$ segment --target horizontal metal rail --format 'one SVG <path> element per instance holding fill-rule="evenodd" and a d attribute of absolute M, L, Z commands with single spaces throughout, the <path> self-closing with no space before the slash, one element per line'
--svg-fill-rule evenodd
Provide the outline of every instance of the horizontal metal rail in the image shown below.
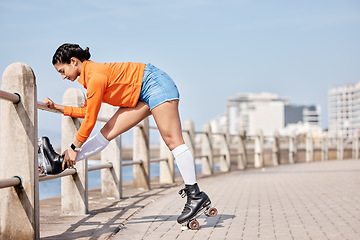
<path fill-rule="evenodd" d="M 21 184 L 21 178 L 16 176 L 14 176 L 14 177 L 6 179 L 4 179 L 0 180 L 0 189 L 4 188 L 17 186 Z"/>
<path fill-rule="evenodd" d="M 0 99 L 6 100 L 14 103 L 19 103 L 21 99 L 20 95 L 16 93 L 11 93 L 1 90 L 0 91 Z"/>
<path fill-rule="evenodd" d="M 155 159 L 150 159 L 150 162 L 153 163 L 164 161 L 167 161 L 169 159 L 165 158 L 153 158 Z"/>
<path fill-rule="evenodd" d="M 43 110 L 50 112 L 61 114 L 63 114 L 59 111 L 54 109 L 49 108 L 46 104 L 40 101 L 38 101 L 37 104 L 37 108 Z"/>
<path fill-rule="evenodd" d="M 242 155 L 242 153 L 231 153 L 230 156 L 238 156 Z"/>
<path fill-rule="evenodd" d="M 139 165 L 143 164 L 143 161 L 141 160 L 137 161 L 130 161 L 122 162 L 122 166 L 127 166 L 141 164 Z"/>
<path fill-rule="evenodd" d="M 15 103 L 19 103 L 21 100 L 21 96 L 17 93 L 11 93 L 1 90 L 0 91 L 0 99 L 6 100 Z M 60 111 L 53 109 L 49 108 L 46 104 L 40 101 L 38 101 L 37 104 L 38 109 L 39 109 L 50 112 L 62 114 Z M 109 121 L 109 118 L 98 117 L 96 121 L 105 122 Z"/>
<path fill-rule="evenodd" d="M 104 163 L 106 164 L 101 164 L 90 166 L 88 168 L 89 173 L 91 171 L 93 171 L 107 168 L 112 168 L 113 166 L 113 164 L 111 163 Z"/>
<path fill-rule="evenodd" d="M 206 158 L 204 157 L 208 158 L 210 156 L 208 155 L 195 155 L 194 159 L 195 158 Z"/>
<path fill-rule="evenodd" d="M 46 104 L 40 101 L 38 101 L 37 104 L 38 109 L 40 109 L 46 111 L 55 113 L 62 114 L 60 111 L 53 109 L 49 108 Z M 96 121 L 105 122 L 109 121 L 109 118 L 98 117 Z"/>
<path fill-rule="evenodd" d="M 61 174 L 51 175 L 39 175 L 39 182 L 55 179 L 67 176 L 73 175 L 77 172 L 75 167 L 71 169 L 67 169 L 60 173 Z"/>

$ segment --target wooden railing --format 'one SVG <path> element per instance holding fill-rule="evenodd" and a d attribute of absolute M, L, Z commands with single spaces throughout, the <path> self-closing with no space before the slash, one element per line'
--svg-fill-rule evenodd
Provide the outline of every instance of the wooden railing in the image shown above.
<path fill-rule="evenodd" d="M 159 158 L 150 159 L 149 130 L 157 128 L 149 126 L 149 119 L 147 118 L 133 128 L 133 156 L 131 161 L 123 162 L 121 156 L 121 140 L 120 136 L 111 141 L 107 147 L 101 152 L 101 164 L 89 167 L 86 160 L 77 161 L 76 169 L 68 169 L 57 175 L 39 176 L 38 172 L 37 133 L 37 113 L 39 109 L 58 113 L 37 100 L 35 77 L 30 67 L 22 63 L 14 63 L 7 68 L 3 75 L 0 98 L 7 101 L 1 101 L 1 123 L 0 198 L 0 239 L 39 239 L 39 182 L 61 177 L 62 214 L 79 215 L 88 214 L 88 171 L 101 170 L 101 192 L 104 197 L 122 198 L 122 166 L 133 165 L 134 187 L 147 190 L 151 188 L 150 169 L 150 163 L 159 162 L 159 181 L 163 184 L 174 183 L 175 177 L 175 168 L 173 156 L 163 141 L 160 140 Z M 276 132 L 271 136 L 264 136 L 260 130 L 255 136 L 247 136 L 245 131 L 241 130 L 235 135 L 230 135 L 226 127 L 219 133 L 212 133 L 209 122 L 203 125 L 202 131 L 196 131 L 193 122 L 189 120 L 183 123 L 183 135 L 186 144 L 197 160 L 201 161 L 201 175 L 213 175 L 216 171 L 225 172 L 232 170 L 243 170 L 249 167 L 262 168 L 286 163 L 309 162 L 321 160 L 352 158 L 359 159 L 359 139 L 357 134 L 351 139 L 313 138 L 310 133 L 306 136 L 281 136 Z M 62 116 L 61 137 L 62 152 L 69 147 L 76 135 L 81 123 L 81 119 Z M 84 95 L 79 89 L 71 88 L 64 93 L 63 100 L 63 105 L 81 106 L 85 99 Z M 97 121 L 106 122 L 114 113 L 117 109 L 106 104 L 102 110 L 102 115 Z"/>

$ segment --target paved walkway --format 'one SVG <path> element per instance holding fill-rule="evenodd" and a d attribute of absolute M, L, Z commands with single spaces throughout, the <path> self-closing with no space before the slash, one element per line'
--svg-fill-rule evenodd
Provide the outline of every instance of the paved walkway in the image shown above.
<path fill-rule="evenodd" d="M 149 192 L 128 192 L 124 199 L 118 200 L 101 200 L 95 192 L 90 202 L 90 214 L 86 216 L 59 216 L 58 212 L 49 213 L 50 208 L 59 199 L 53 199 L 51 206 L 42 201 L 41 210 L 41 239 L 106 239 L 117 240 L 132 239 L 243 239 L 247 240 L 258 239 L 264 240 L 271 239 L 347 239 L 356 240 L 360 239 L 360 160 L 345 160 L 341 161 L 318 162 L 306 164 L 285 165 L 263 169 L 255 169 L 243 171 L 237 171 L 206 178 L 199 179 L 199 186 L 211 197 L 213 204 L 218 210 L 219 214 L 215 217 L 206 217 L 202 215 L 198 220 L 201 226 L 199 230 L 190 230 L 182 231 L 176 220 L 184 205 L 185 201 L 176 193 L 182 186 L 176 185 L 153 189 Z"/>
<path fill-rule="evenodd" d="M 251 170 L 226 174 L 199 180 L 200 186 L 208 193 L 219 212 L 218 216 L 212 218 L 203 216 L 198 219 L 201 226 L 200 230 L 187 230 L 182 232 L 176 221 L 177 216 L 182 210 L 184 203 L 174 189 L 168 189 L 165 196 L 148 205 L 137 214 L 114 236 L 111 240 L 122 239 L 203 239 L 259 239 L 263 240 L 270 239 L 351 239 L 356 240 L 360 239 L 360 161 L 346 160 L 342 161 L 319 162 L 308 164 L 287 165 L 259 170 Z"/>

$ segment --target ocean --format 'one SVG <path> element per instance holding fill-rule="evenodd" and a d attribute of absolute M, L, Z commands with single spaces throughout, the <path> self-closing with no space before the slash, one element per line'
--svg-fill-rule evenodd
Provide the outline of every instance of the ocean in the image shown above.
<path fill-rule="evenodd" d="M 61 179 L 60 178 L 47 181 L 39 182 L 39 198 L 40 200 L 57 196 L 61 195 Z M 96 188 L 101 186 L 101 172 L 102 171 L 98 170 L 88 172 L 88 189 Z M 133 181 L 133 166 L 123 166 L 122 173 L 122 182 L 128 182 Z M 159 163 L 150 163 L 150 177 L 159 177 Z M 90 160 L 88 162 L 89 166 L 100 163 L 100 161 Z M 177 167 L 175 172 L 178 172 Z"/>
<path fill-rule="evenodd" d="M 61 195 L 61 179 L 59 178 L 57 179 L 49 180 L 47 181 L 39 182 L 39 198 L 40 200 L 57 196 Z M 101 186 L 101 172 L 102 171 L 98 170 L 88 172 L 88 189 L 96 188 Z M 122 179 L 123 183 L 125 182 L 129 182 L 133 181 L 133 166 L 123 166 L 122 173 Z M 159 165 L 161 165 L 158 162 L 154 163 L 150 163 L 150 176 L 151 178 L 155 177 L 159 177 Z M 196 170 L 197 174 L 201 173 L 201 162 L 196 160 Z M 89 160 L 88 162 L 89 166 L 100 163 L 100 160 Z M 177 167 L 175 163 L 175 174 L 180 173 Z M 216 170 L 220 166 L 215 166 Z"/>

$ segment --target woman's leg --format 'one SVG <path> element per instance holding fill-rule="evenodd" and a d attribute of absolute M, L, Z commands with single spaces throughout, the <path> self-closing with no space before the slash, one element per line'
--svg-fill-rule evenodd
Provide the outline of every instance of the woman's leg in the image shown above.
<path fill-rule="evenodd" d="M 151 111 L 157 124 L 161 135 L 167 145 L 174 155 L 176 162 L 185 184 L 185 188 L 179 191 L 182 197 L 187 196 L 187 202 L 182 212 L 177 219 L 178 223 L 183 224 L 196 215 L 201 209 L 210 207 L 211 202 L 208 196 L 204 192 L 200 191 L 196 181 L 196 176 L 195 172 L 194 159 L 189 149 L 184 143 L 182 135 L 181 125 L 178 110 L 178 100 L 175 100 L 163 103 L 156 107 Z"/>
<path fill-rule="evenodd" d="M 143 101 L 139 101 L 135 108 L 119 108 L 119 109 L 104 126 L 101 131 L 91 138 L 86 141 L 83 145 L 77 157 L 76 161 L 91 157 L 91 156 L 95 155 L 104 149 L 108 145 L 109 141 L 113 139 L 119 135 L 127 131 L 137 124 L 146 117 L 150 115 L 149 107 Z"/>
<path fill-rule="evenodd" d="M 178 167 L 181 174 L 186 185 L 192 185 L 196 183 L 196 176 L 195 172 L 194 159 L 190 151 L 184 143 L 182 134 L 181 125 L 180 119 L 178 111 L 178 100 L 175 100 L 163 103 L 156 107 L 152 109 L 152 113 L 157 125 L 161 135 L 164 141 L 169 148 L 172 152 L 175 158 Z"/>

